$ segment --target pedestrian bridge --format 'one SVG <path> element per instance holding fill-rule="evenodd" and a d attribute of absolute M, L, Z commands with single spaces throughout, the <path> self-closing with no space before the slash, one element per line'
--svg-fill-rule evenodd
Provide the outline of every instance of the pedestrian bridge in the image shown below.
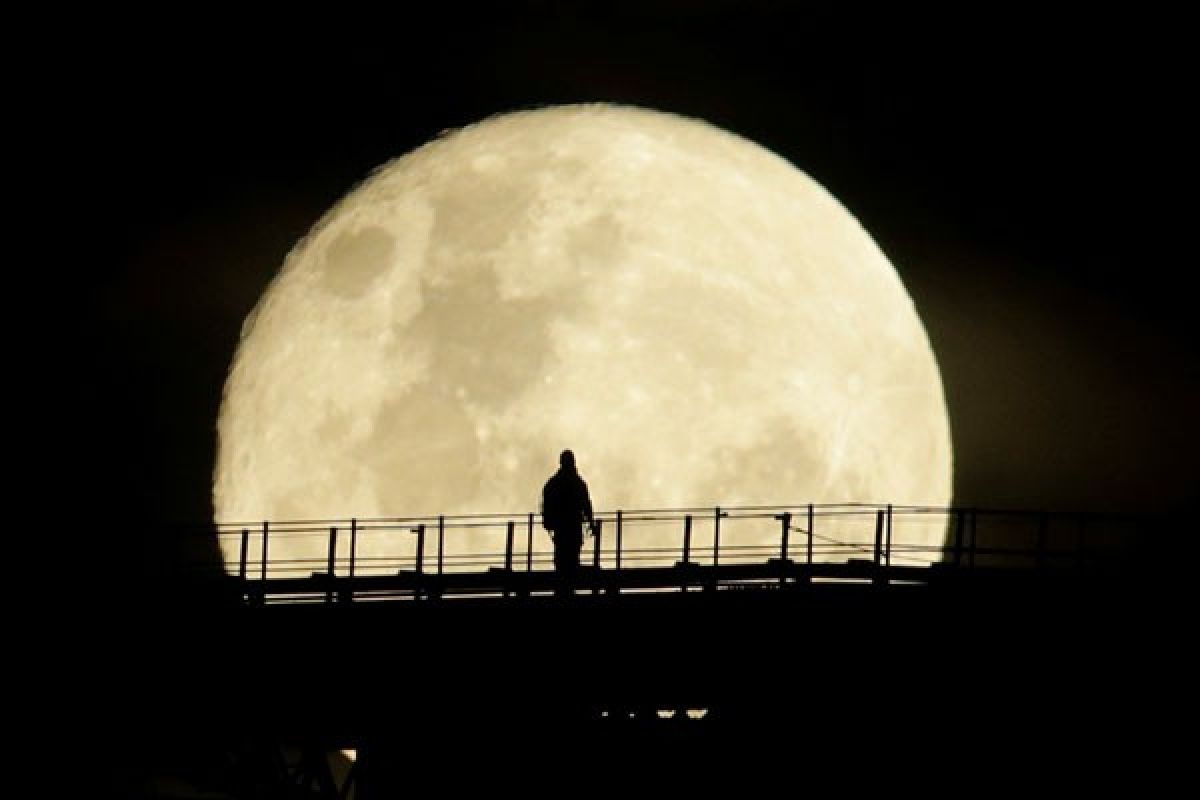
<path fill-rule="evenodd" d="M 905 585 L 999 575 L 1097 574 L 1119 566 L 1132 547 L 1146 538 L 1148 520 L 1141 516 L 860 504 L 809 504 L 797 506 L 756 506 L 612 511 L 598 514 L 571 593 L 613 596 L 648 593 L 775 589 L 829 582 Z M 535 513 L 516 515 L 469 515 L 376 519 L 312 520 L 222 524 L 217 527 L 227 574 L 236 577 L 241 597 L 247 604 L 465 600 L 551 597 L 565 589 L 553 569 L 552 546 Z"/>
<path fill-rule="evenodd" d="M 218 526 L 228 602 L 171 605 L 177 595 L 213 598 L 190 583 L 175 592 L 142 595 L 109 624 L 91 627 L 98 666 L 95 719 L 117 720 L 155 742 L 171 731 L 189 752 L 211 742 L 258 741 L 263 765 L 278 765 L 279 742 L 316 754 L 355 747 L 371 772 L 355 779 L 379 796 L 409 792 L 427 764 L 443 765 L 443 775 L 538 775 L 538 764 L 557 759 L 585 771 L 642 753 L 671 765 L 751 764 L 778 741 L 822 765 L 839 756 L 851 775 L 865 753 L 902 753 L 914 763 L 928 763 L 933 748 L 1057 749 L 1074 740 L 1091 753 L 1115 735 L 1111 720 L 1131 719 L 1129 730 L 1148 729 L 1130 710 L 1156 707 L 1144 695 L 1188 627 L 1170 621 L 1175 600 L 1159 590 L 1183 563 L 1172 537 L 1191 523 L 1162 517 L 871 504 L 624 510 L 602 513 L 569 598 L 555 575 L 550 541 L 535 514 L 258 522 Z M 1021 727 L 1012 741 L 998 719 Z M 211 554 L 212 529 L 197 537 Z"/>

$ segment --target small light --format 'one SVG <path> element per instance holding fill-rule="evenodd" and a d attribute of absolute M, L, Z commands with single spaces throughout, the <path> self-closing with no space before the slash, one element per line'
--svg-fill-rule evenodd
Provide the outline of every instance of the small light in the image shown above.
<path fill-rule="evenodd" d="M 709 709 L 688 709 L 686 713 L 689 719 L 697 720 L 702 719 L 707 715 Z"/>
<path fill-rule="evenodd" d="M 669 719 L 675 717 L 675 710 L 669 709 L 659 710 L 656 712 L 658 717 L 661 719 Z"/>

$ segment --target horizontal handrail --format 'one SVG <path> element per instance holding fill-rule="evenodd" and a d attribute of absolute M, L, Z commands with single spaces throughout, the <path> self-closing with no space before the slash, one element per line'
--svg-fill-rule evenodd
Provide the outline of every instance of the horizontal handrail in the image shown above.
<path fill-rule="evenodd" d="M 1066 563 L 1081 567 L 1120 553 L 1147 531 L 1154 518 L 1132 513 L 1060 512 L 862 503 L 826 503 L 605 510 L 594 515 L 598 537 L 584 544 L 582 564 L 614 571 L 669 566 L 676 562 L 741 566 L 781 560 L 809 565 L 870 561 L 878 567 L 948 565 L 960 567 L 1057 568 Z M 345 579 L 407 572 L 463 575 L 475 570 L 547 572 L 553 562 L 539 513 L 483 513 L 394 517 L 286 520 L 249 523 L 215 523 L 206 532 L 223 544 L 225 570 L 249 582 L 304 578 L 314 573 Z"/>

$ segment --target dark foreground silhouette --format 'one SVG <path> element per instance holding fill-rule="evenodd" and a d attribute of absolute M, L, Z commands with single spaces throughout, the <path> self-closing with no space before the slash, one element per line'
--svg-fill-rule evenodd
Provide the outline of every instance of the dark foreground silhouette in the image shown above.
<path fill-rule="evenodd" d="M 574 454 L 571 450 L 564 450 L 560 455 L 560 468 L 544 485 L 542 496 L 542 513 L 543 525 L 549 532 L 554 544 L 554 564 L 559 579 L 558 592 L 559 596 L 571 594 L 577 581 L 585 524 L 590 532 L 594 523 L 592 505 L 587 485 L 577 470 Z"/>
<path fill-rule="evenodd" d="M 928 580 L 780 580 L 685 591 L 580 593 L 569 603 L 515 593 L 432 602 L 211 603 L 194 590 L 172 605 L 168 586 L 143 585 L 122 605 L 89 604 L 89 625 L 75 625 L 64 639 L 89 666 L 59 680 L 82 696 L 65 714 L 51 716 L 74 770 L 108 783 L 113 797 L 342 797 L 350 769 L 340 749 L 356 751 L 355 800 L 423 794 L 566 794 L 578 790 L 623 796 L 665 792 L 721 796 L 809 786 L 900 794 L 906 784 L 1048 792 L 1105 788 L 1106 796 L 1152 792 L 1172 765 L 1188 763 L 1180 703 L 1194 683 L 1185 656 L 1194 571 L 1186 555 L 1196 526 L 1188 519 L 1147 518 L 1105 569 L 1033 568 L 988 569 L 968 557 L 929 570 Z"/>

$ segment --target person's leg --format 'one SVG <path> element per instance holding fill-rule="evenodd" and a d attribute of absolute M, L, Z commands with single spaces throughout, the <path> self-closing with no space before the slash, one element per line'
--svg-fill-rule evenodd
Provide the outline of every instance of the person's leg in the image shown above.
<path fill-rule="evenodd" d="M 554 533 L 554 553 L 555 565 L 558 581 L 558 586 L 556 593 L 563 597 L 573 595 L 578 575 L 583 539 L 581 531 L 567 531 L 561 530 Z"/>
<path fill-rule="evenodd" d="M 582 544 L 582 536 L 574 536 L 566 540 L 564 549 L 566 550 L 565 561 L 566 566 L 565 573 L 566 582 L 569 588 L 569 593 L 573 594 L 578 577 L 580 562 L 580 556 Z"/>
<path fill-rule="evenodd" d="M 555 595 L 561 597 L 570 594 L 571 572 L 570 560 L 571 554 L 568 542 L 562 532 L 556 532 L 554 539 L 554 560 L 556 576 L 556 582 Z"/>

